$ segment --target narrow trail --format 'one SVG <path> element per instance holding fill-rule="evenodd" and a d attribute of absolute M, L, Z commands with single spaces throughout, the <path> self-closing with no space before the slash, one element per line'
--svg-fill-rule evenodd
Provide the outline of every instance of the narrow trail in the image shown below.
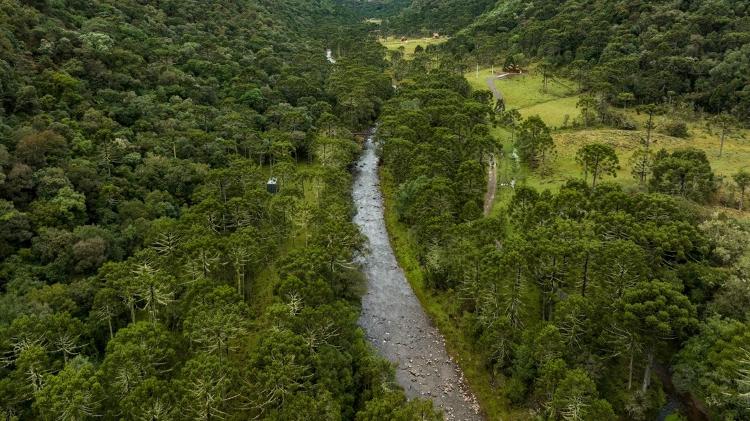
<path fill-rule="evenodd" d="M 492 210 L 495 199 L 497 187 L 497 160 L 494 154 L 490 158 L 490 163 L 488 171 L 488 182 L 487 189 L 485 195 L 483 212 L 484 210 L 484 216 L 489 216 Z"/>
<path fill-rule="evenodd" d="M 497 188 L 497 157 L 493 154 L 490 158 L 490 164 L 488 170 L 488 182 L 484 202 L 483 212 L 485 216 L 489 216 L 492 210 L 495 199 Z M 493 76 L 486 79 L 487 84 L 491 91 L 495 100 L 498 101 L 503 99 L 503 95 L 497 87 L 494 80 L 508 77 L 512 74 L 504 73 L 498 76 Z"/>
<path fill-rule="evenodd" d="M 492 93 L 495 100 L 497 101 L 503 99 L 503 95 L 502 94 L 499 90 L 494 82 L 497 77 L 494 76 L 486 78 L 486 82 Z"/>
<path fill-rule="evenodd" d="M 478 403 L 466 384 L 461 370 L 446 351 L 444 338 L 433 325 L 418 301 L 395 257 L 386 228 L 384 216 L 384 204 L 378 176 L 378 160 L 372 135 L 367 138 L 364 151 L 357 165 L 357 173 L 353 188 L 353 198 L 357 211 L 354 221 L 368 240 L 368 251 L 358 259 L 368 280 L 368 290 L 362 299 L 362 310 L 359 321 L 368 339 L 382 356 L 397 364 L 396 377 L 409 398 L 421 397 L 432 399 L 436 408 L 443 409 L 445 420 L 470 421 L 481 420 Z"/>
<path fill-rule="evenodd" d="M 491 76 L 486 78 L 486 82 L 490 90 L 493 94 L 495 101 L 503 99 L 503 93 L 499 90 L 494 82 L 496 80 L 509 78 L 513 77 L 522 75 L 517 73 L 509 73 L 505 72 L 507 73 L 502 73 L 496 76 Z"/>

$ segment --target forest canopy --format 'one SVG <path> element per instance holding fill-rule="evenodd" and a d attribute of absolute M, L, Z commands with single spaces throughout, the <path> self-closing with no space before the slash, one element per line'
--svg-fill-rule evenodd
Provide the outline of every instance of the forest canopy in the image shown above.
<path fill-rule="evenodd" d="M 437 420 L 443 417 L 430 400 L 408 399 L 393 365 L 380 357 L 358 322 L 366 282 L 358 258 L 369 251 L 366 237 L 353 222 L 352 184 L 363 142 L 376 149 L 384 219 L 395 257 L 415 294 L 444 336 L 450 363 L 460 364 L 487 418 L 531 417 L 548 420 L 650 420 L 681 407 L 715 419 L 747 420 L 750 389 L 750 233 L 745 202 L 750 190 L 746 129 L 750 113 L 750 4 L 739 0 L 616 1 L 298 0 L 156 1 L 8 0 L 0 2 L 0 413 L 6 419 L 106 419 Z M 412 35 L 429 36 L 430 45 L 408 44 Z"/>
<path fill-rule="evenodd" d="M 352 17 L 354 13 L 334 3 L 298 1 L 5 1 L 0 4 L 0 357 L 0 411 L 4 419 L 298 419 L 370 419 L 374 413 L 411 418 L 411 413 L 432 414 L 429 403 L 407 402 L 387 362 L 376 357 L 356 324 L 361 275 L 348 265 L 362 241 L 351 219 L 349 167 L 358 149 L 352 133 L 370 124 L 392 92 L 380 47 Z M 326 62 L 325 47 L 336 45 L 339 69 Z M 268 193 L 266 183 L 272 175 L 281 187 L 277 194 Z M 347 30 L 330 30 L 351 21 Z"/>

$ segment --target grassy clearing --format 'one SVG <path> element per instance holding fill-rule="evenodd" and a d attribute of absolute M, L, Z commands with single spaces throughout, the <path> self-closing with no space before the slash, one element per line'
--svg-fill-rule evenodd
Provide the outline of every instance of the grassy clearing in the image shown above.
<path fill-rule="evenodd" d="M 498 172 L 500 183 L 516 178 L 518 184 L 533 187 L 539 190 L 548 189 L 555 191 L 569 179 L 582 178 L 582 170 L 575 160 L 576 152 L 586 144 L 598 142 L 611 145 L 617 153 L 621 166 L 616 178 L 606 177 L 602 181 L 614 181 L 626 188 L 638 189 L 638 184 L 632 175 L 630 160 L 634 152 L 640 148 L 641 139 L 647 137 L 644 130 L 629 131 L 601 128 L 574 130 L 562 130 L 553 132 L 556 151 L 556 157 L 552 165 L 553 171 L 549 176 L 544 177 L 521 166 L 515 174 L 511 169 L 512 163 L 510 157 L 513 147 L 510 132 L 504 129 L 497 128 L 492 131 L 493 136 L 502 144 L 505 152 L 505 158 L 501 160 Z M 693 147 L 705 151 L 716 175 L 723 178 L 727 184 L 731 185 L 731 176 L 742 169 L 750 170 L 750 131 L 744 131 L 744 138 L 738 137 L 726 140 L 723 155 L 718 157 L 719 143 L 718 134 L 709 132 L 701 121 L 689 124 L 691 136 L 686 139 L 677 138 L 657 133 L 652 134 L 653 150 L 665 149 L 669 151 L 682 148 Z M 510 199 L 510 189 L 499 187 L 494 209 L 501 209 Z M 710 207 L 709 210 L 726 212 L 737 218 L 750 218 L 750 212 L 740 213 L 724 207 Z"/>
<path fill-rule="evenodd" d="M 580 96 L 574 92 L 575 83 L 565 80 L 551 81 L 545 93 L 541 76 L 532 70 L 528 75 L 493 81 L 504 96 L 507 109 L 516 108 L 524 118 L 538 114 L 552 130 L 556 148 L 556 157 L 552 165 L 552 173 L 545 177 L 522 167 L 513 172 L 510 157 L 513 147 L 511 132 L 502 128 L 494 128 L 491 133 L 503 146 L 505 159 L 501 160 L 498 174 L 500 183 L 507 183 L 514 177 L 519 184 L 541 189 L 556 190 L 569 179 L 582 177 L 582 170 L 575 161 L 576 152 L 585 144 L 597 142 L 612 145 L 618 155 L 621 167 L 615 179 L 609 178 L 605 180 L 618 182 L 626 188 L 638 188 L 637 183 L 631 174 L 632 168 L 629 162 L 633 154 L 640 146 L 640 140 L 646 137 L 645 130 L 626 131 L 606 128 L 572 129 L 564 127 L 580 116 L 580 110 L 576 107 Z M 692 147 L 705 151 L 717 176 L 724 179 L 727 184 L 731 184 L 731 176 L 742 169 L 750 170 L 750 130 L 741 131 L 725 141 L 723 156 L 718 156 L 720 141 L 718 133 L 710 132 L 704 119 L 688 120 L 689 138 L 683 139 L 660 134 L 658 130 L 674 116 L 658 116 L 655 120 L 656 129 L 652 135 L 654 151 L 664 148 L 669 151 L 681 148 Z M 493 74 L 491 69 L 481 69 L 478 73 L 474 71 L 466 73 L 466 78 L 474 89 L 488 90 L 487 81 Z M 499 185 L 494 208 L 497 212 L 510 198 L 510 189 Z M 620 109 L 642 129 L 646 124 L 647 116 L 631 110 Z M 722 211 L 732 213 L 731 209 L 715 208 Z M 750 218 L 747 212 L 742 217 Z"/>
<path fill-rule="evenodd" d="M 495 84 L 502 93 L 506 102 L 506 108 L 515 108 L 522 110 L 534 106 L 551 102 L 570 97 L 575 98 L 575 92 L 566 86 L 570 86 L 567 82 L 565 86 L 551 82 L 549 82 L 545 92 L 543 85 L 543 79 L 540 75 L 532 74 L 531 74 L 495 80 Z M 575 102 L 573 102 L 573 109 L 575 109 Z"/>
<path fill-rule="evenodd" d="M 718 157 L 719 139 L 703 129 L 692 129 L 692 136 L 686 139 L 675 138 L 657 133 L 653 135 L 653 150 L 665 149 L 669 151 L 682 148 L 693 147 L 705 151 L 715 173 L 719 176 L 729 177 L 741 169 L 750 169 L 750 140 L 731 139 L 725 142 L 723 156 Z M 558 161 L 566 167 L 565 161 L 574 160 L 574 155 L 580 147 L 588 143 L 599 142 L 613 146 L 619 156 L 622 168 L 618 174 L 618 178 L 631 178 L 629 161 L 633 153 L 640 148 L 640 140 L 647 135 L 644 131 L 627 131 L 607 129 L 598 129 L 573 132 L 562 132 L 554 134 L 556 147 L 558 152 Z M 561 168 L 560 173 L 570 175 L 570 171 Z"/>
<path fill-rule="evenodd" d="M 481 354 L 472 344 L 471 338 L 466 334 L 470 330 L 463 323 L 459 300 L 450 292 L 431 292 L 425 285 L 421 268 L 416 257 L 414 240 L 406 226 L 399 222 L 393 205 L 394 187 L 387 170 L 382 170 L 381 175 L 381 184 L 385 201 L 385 219 L 392 245 L 398 261 L 415 293 L 426 312 L 445 338 L 448 352 L 461 367 L 468 383 L 489 420 L 526 419 L 521 412 L 511 412 L 510 405 L 501 395 L 498 388 L 494 386 L 495 381 L 485 366 Z"/>
<path fill-rule="evenodd" d="M 501 79 L 495 79 L 495 84 L 502 93 L 505 99 L 507 108 L 521 109 L 548 102 L 570 97 L 576 97 L 574 83 L 566 80 L 549 81 L 545 92 L 543 85 L 543 79 L 541 75 L 532 72 L 524 75 Z M 464 75 L 474 90 L 488 90 L 487 79 L 493 77 L 492 69 L 480 69 L 478 73 L 474 71 L 468 72 Z M 500 68 L 495 67 L 495 74 L 503 73 Z"/>
<path fill-rule="evenodd" d="M 408 38 L 406 42 L 402 42 L 400 37 L 388 37 L 386 38 L 381 38 L 380 41 L 388 50 L 399 50 L 402 46 L 404 49 L 404 58 L 409 59 L 413 56 L 417 46 L 420 45 L 424 48 L 430 45 L 436 45 L 441 44 L 447 41 L 447 38 L 442 37 L 437 39 L 431 38 L 426 38 L 414 39 Z"/>
<path fill-rule="evenodd" d="M 537 114 L 550 128 L 555 129 L 563 127 L 572 123 L 573 121 L 580 113 L 576 105 L 579 99 L 579 96 L 570 96 L 541 103 L 524 108 L 518 109 L 524 119 Z"/>
<path fill-rule="evenodd" d="M 577 107 L 579 96 L 575 91 L 573 82 L 565 80 L 559 80 L 549 81 L 545 91 L 542 76 L 533 72 L 525 75 L 502 79 L 495 79 L 494 83 L 502 94 L 508 109 L 517 109 L 524 118 L 538 114 L 546 124 L 552 128 L 562 128 L 566 123 L 570 124 L 580 113 Z M 474 90 L 488 90 L 487 79 L 494 77 L 491 69 L 481 69 L 478 73 L 476 71 L 465 73 L 466 78 Z M 495 74 L 500 73 L 499 68 L 495 68 Z"/>

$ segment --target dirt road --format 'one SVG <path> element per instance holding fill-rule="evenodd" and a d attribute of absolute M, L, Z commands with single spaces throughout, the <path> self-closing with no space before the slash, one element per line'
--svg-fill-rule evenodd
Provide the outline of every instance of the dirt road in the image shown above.
<path fill-rule="evenodd" d="M 503 98 L 502 94 L 499 90 L 494 82 L 497 76 L 487 77 L 486 82 L 489 88 L 492 93 L 495 100 L 499 100 Z"/>
<path fill-rule="evenodd" d="M 497 157 L 493 154 L 490 159 L 490 164 L 488 170 L 488 183 L 484 201 L 484 215 L 489 216 L 492 210 L 497 190 Z M 488 86 L 496 101 L 503 99 L 502 92 L 496 87 L 495 80 L 517 75 L 513 73 L 503 73 L 497 76 L 488 77 L 486 80 Z"/>
<path fill-rule="evenodd" d="M 490 158 L 490 164 L 488 170 L 488 183 L 485 195 L 484 202 L 484 215 L 489 216 L 492 210 L 495 199 L 497 187 L 497 160 L 494 154 Z"/>
<path fill-rule="evenodd" d="M 368 280 L 368 291 L 362 300 L 362 311 L 359 321 L 369 340 L 382 356 L 397 364 L 396 379 L 410 398 L 419 397 L 432 399 L 436 407 L 442 409 L 446 420 L 480 420 L 478 403 L 466 385 L 461 370 L 448 354 L 445 347 L 444 339 L 428 318 L 406 279 L 403 270 L 399 267 L 390 242 L 384 219 L 383 198 L 380 189 L 378 173 L 378 161 L 372 136 L 365 142 L 365 149 L 358 163 L 358 170 L 353 189 L 353 196 L 357 211 L 354 221 L 366 237 L 369 251 L 359 259 Z"/>
<path fill-rule="evenodd" d="M 494 75 L 490 77 L 486 78 L 486 82 L 490 90 L 493 94 L 494 99 L 497 100 L 503 99 L 503 95 L 501 91 L 497 87 L 495 83 L 494 84 L 495 80 L 508 78 L 521 75 L 517 73 L 502 73 L 498 75 Z"/>

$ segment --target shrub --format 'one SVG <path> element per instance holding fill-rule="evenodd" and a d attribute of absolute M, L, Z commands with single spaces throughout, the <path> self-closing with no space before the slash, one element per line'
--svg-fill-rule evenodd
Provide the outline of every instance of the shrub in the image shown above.
<path fill-rule="evenodd" d="M 669 121 L 662 126 L 660 131 L 664 134 L 674 137 L 681 138 L 688 138 L 689 136 L 688 128 L 686 123 L 682 121 Z"/>

